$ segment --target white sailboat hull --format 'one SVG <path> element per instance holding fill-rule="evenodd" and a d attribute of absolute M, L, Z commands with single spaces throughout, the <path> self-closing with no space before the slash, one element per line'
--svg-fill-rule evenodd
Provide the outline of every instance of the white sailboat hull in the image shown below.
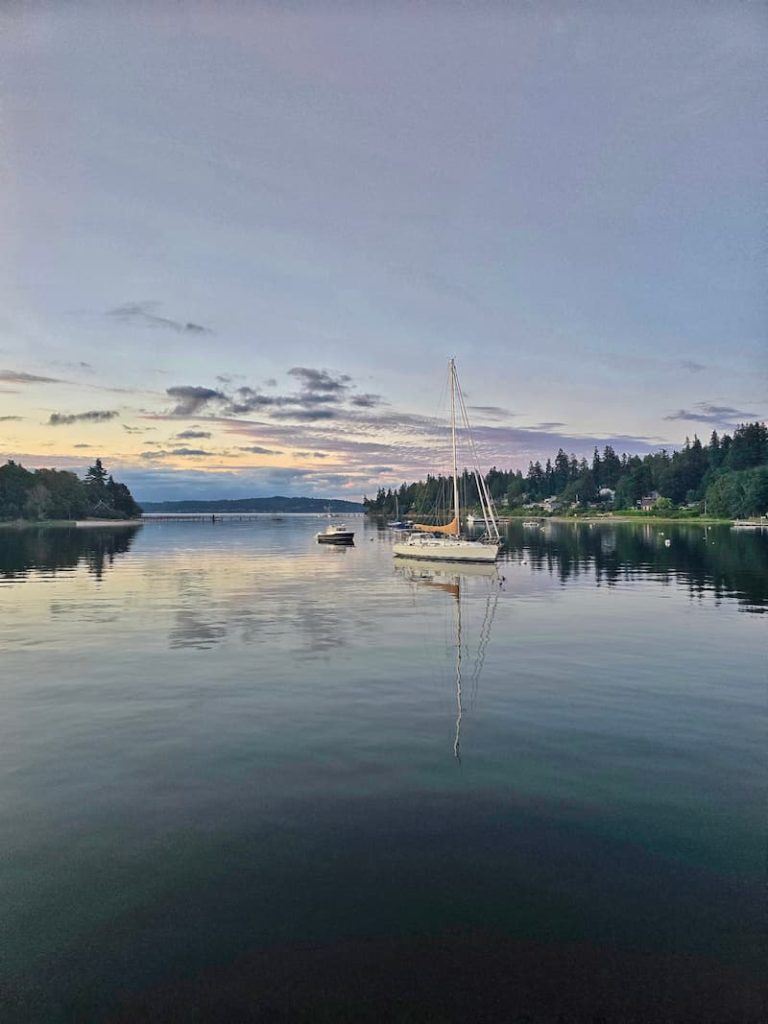
<path fill-rule="evenodd" d="M 454 564 L 424 558 L 420 559 L 412 559 L 411 557 L 399 556 L 395 562 L 396 570 L 407 577 L 412 577 L 416 582 L 433 581 L 452 583 L 461 580 L 466 580 L 478 578 L 500 580 L 497 564 L 490 562 L 473 562 Z"/>
<path fill-rule="evenodd" d="M 426 535 L 415 535 L 404 541 L 393 545 L 393 555 L 412 559 L 426 559 L 434 561 L 466 563 L 494 563 L 497 559 L 501 544 L 467 540 L 450 537 L 434 537 Z"/>

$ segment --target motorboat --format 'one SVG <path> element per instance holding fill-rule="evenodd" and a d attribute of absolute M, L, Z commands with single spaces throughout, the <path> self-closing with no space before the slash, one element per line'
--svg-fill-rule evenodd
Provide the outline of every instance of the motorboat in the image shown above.
<path fill-rule="evenodd" d="M 354 543 L 354 531 L 348 530 L 344 524 L 329 524 L 324 531 L 320 531 L 316 535 L 317 542 L 323 544 L 350 545 Z"/>

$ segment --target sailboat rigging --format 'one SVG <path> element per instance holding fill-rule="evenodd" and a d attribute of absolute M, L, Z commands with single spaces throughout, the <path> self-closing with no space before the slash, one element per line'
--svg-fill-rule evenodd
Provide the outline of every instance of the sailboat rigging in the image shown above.
<path fill-rule="evenodd" d="M 406 521 L 400 519 L 398 494 L 395 494 L 395 520 L 387 523 L 387 525 L 390 529 L 397 530 L 407 530 L 410 524 Z"/>
<path fill-rule="evenodd" d="M 414 524 L 408 537 L 392 547 L 395 556 L 457 562 L 496 562 L 501 546 L 501 541 L 495 509 L 485 480 L 479 468 L 479 462 L 455 365 L 455 361 L 452 357 L 449 361 L 449 384 L 451 419 L 453 518 L 446 525 Z M 472 472 L 477 488 L 485 530 L 481 538 L 471 539 L 461 534 L 461 515 L 458 476 L 457 435 L 457 411 L 461 418 L 468 440 L 474 464 Z"/>

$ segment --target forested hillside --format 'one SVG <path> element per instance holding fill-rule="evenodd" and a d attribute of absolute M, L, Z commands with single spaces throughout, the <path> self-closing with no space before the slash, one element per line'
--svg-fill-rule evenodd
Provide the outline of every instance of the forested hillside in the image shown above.
<path fill-rule="evenodd" d="M 520 471 L 491 469 L 485 478 L 496 505 L 513 509 L 532 505 L 554 498 L 561 508 L 603 507 L 618 510 L 635 509 L 642 498 L 656 493 L 655 506 L 660 511 L 692 505 L 716 517 L 738 518 L 768 514 L 768 426 L 757 422 L 739 426 L 732 435 L 713 432 L 706 446 L 696 437 L 677 452 L 663 450 L 644 456 L 617 454 L 611 446 L 595 449 L 591 462 L 560 451 L 542 466 L 541 462 L 530 463 L 526 475 Z M 397 507 L 400 515 L 431 515 L 450 491 L 450 477 L 429 476 L 423 481 L 403 485 L 397 490 L 380 488 L 375 498 L 364 500 L 370 514 L 393 515 Z M 478 503 L 476 484 L 466 469 L 460 481 L 465 508 Z"/>
<path fill-rule="evenodd" d="M 147 513 L 230 513 L 311 513 L 336 512 L 359 513 L 365 510 L 361 503 L 341 499 L 279 496 L 239 499 L 210 499 L 155 502 L 145 502 L 142 509 Z"/>
<path fill-rule="evenodd" d="M 103 519 L 131 519 L 141 516 L 141 509 L 134 500 L 127 486 L 113 480 L 98 458 L 82 480 L 73 472 L 51 469 L 38 469 L 31 472 L 12 460 L 0 468 L 0 520 L 73 520 L 91 517 Z"/>

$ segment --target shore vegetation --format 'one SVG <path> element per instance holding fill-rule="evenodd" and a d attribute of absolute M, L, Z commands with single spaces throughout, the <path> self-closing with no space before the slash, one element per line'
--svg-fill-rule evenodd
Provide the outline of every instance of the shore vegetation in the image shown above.
<path fill-rule="evenodd" d="M 140 518 L 142 511 L 126 485 L 118 482 L 107 471 L 99 458 L 82 479 L 71 471 L 43 468 L 30 471 L 12 460 L 0 467 L 0 521 L 21 521 L 28 522 L 69 521 L 85 519 L 116 520 L 128 520 Z"/>
<path fill-rule="evenodd" d="M 617 453 L 609 444 L 601 452 L 595 447 L 591 462 L 560 450 L 545 462 L 531 462 L 525 475 L 519 470 L 501 470 L 494 467 L 484 476 L 495 505 L 509 515 L 573 515 L 619 514 L 630 517 L 741 519 L 768 515 L 768 425 L 756 422 L 738 426 L 732 435 L 713 431 L 706 445 L 696 436 L 677 451 L 662 450 L 642 456 Z M 426 479 L 394 488 L 380 488 L 374 498 L 363 499 L 369 515 L 435 517 L 450 489 L 451 477 L 429 475 Z M 464 508 L 480 507 L 477 489 L 473 476 L 465 470 L 460 479 Z"/>

